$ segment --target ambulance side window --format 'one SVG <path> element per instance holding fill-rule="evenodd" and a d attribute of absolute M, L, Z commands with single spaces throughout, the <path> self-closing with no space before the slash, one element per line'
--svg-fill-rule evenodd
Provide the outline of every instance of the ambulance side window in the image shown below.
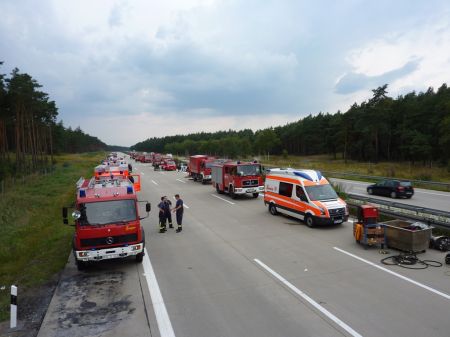
<path fill-rule="evenodd" d="M 287 197 L 291 197 L 292 195 L 293 185 L 288 183 L 280 182 L 279 189 L 279 194 Z"/>
<path fill-rule="evenodd" d="M 302 201 L 307 202 L 308 200 L 306 196 L 305 192 L 302 186 L 296 185 L 296 196 Z"/>

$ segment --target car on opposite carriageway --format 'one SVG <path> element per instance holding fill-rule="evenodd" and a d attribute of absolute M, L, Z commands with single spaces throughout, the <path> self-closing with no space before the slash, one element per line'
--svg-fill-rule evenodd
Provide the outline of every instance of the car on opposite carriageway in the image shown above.
<path fill-rule="evenodd" d="M 406 180 L 390 179 L 385 179 L 380 181 L 375 184 L 369 185 L 367 188 L 367 193 L 371 195 L 375 195 L 386 196 L 393 198 L 397 198 L 402 197 L 411 198 L 414 194 L 414 189 L 411 182 Z"/>

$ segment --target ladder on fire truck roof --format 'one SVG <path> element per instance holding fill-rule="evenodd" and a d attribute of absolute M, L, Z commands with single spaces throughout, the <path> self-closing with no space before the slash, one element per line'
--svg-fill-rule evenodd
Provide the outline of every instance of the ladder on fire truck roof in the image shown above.
<path fill-rule="evenodd" d="M 85 188 L 92 188 L 97 187 L 100 185 L 103 187 L 122 187 L 133 186 L 133 185 L 129 179 L 121 177 L 107 178 L 97 179 L 93 177 L 89 180 L 86 179 L 82 177 L 80 177 L 76 184 L 76 188 L 78 189 Z"/>

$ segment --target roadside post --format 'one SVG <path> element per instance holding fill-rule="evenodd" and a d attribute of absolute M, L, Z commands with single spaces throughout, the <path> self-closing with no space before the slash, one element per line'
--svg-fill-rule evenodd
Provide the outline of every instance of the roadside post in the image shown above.
<path fill-rule="evenodd" d="M 11 329 L 16 328 L 17 324 L 17 287 L 14 285 L 12 285 L 11 288 L 11 303 L 10 322 L 10 327 Z"/>

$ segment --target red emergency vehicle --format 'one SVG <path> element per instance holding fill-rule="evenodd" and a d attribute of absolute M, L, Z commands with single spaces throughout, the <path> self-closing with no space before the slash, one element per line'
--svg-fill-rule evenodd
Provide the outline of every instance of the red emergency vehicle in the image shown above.
<path fill-rule="evenodd" d="M 167 158 L 163 160 L 160 166 L 161 169 L 167 171 L 175 171 L 176 169 L 176 165 L 172 158 Z"/>
<path fill-rule="evenodd" d="M 253 162 L 227 161 L 229 162 L 218 163 L 214 163 L 211 168 L 211 178 L 213 186 L 219 194 L 226 192 L 234 199 L 237 195 L 251 193 L 254 198 L 258 197 L 259 193 L 264 191 L 264 184 L 261 172 L 261 164 Z"/>
<path fill-rule="evenodd" d="M 83 270 L 88 262 L 134 256 L 137 262 L 142 262 L 144 254 L 145 236 L 140 220 L 147 218 L 151 208 L 150 203 L 146 202 L 147 217 L 139 217 L 139 211 L 136 191 L 132 183 L 127 179 L 96 180 L 94 176 L 90 181 L 82 178 L 77 182 L 76 206 L 72 214 L 75 221 L 75 233 L 73 239 L 73 253 L 79 270 Z M 63 207 L 63 222 L 68 225 L 68 207 Z"/>
<path fill-rule="evenodd" d="M 193 179 L 195 181 L 201 181 L 202 183 L 206 183 L 211 180 L 211 168 L 217 158 L 213 157 L 209 157 L 206 155 L 195 155 L 190 157 L 188 168 L 189 174 Z"/>

